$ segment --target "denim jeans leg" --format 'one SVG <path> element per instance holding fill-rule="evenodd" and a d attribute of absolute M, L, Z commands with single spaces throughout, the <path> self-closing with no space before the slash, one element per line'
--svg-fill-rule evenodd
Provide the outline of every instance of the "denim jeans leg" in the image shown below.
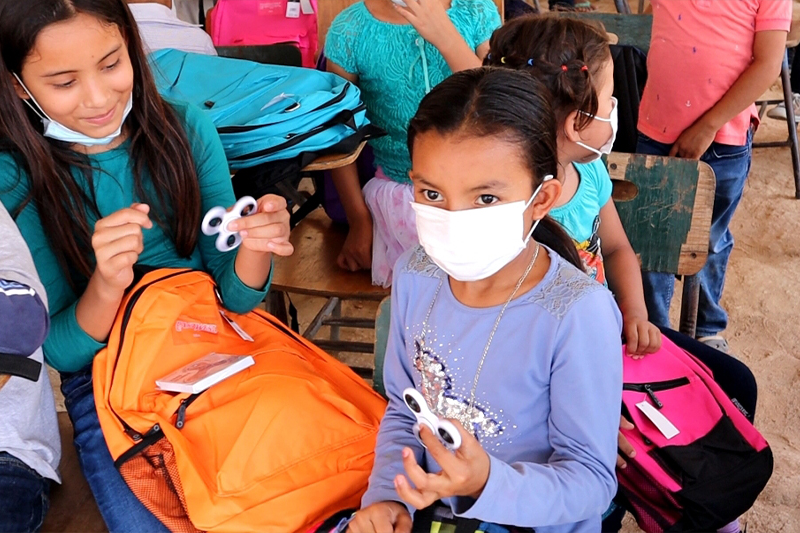
<path fill-rule="evenodd" d="M 83 473 L 91 489 L 103 518 L 110 532 L 140 533 L 157 533 L 170 531 L 136 498 L 115 467 L 100 427 L 94 400 L 92 381 L 90 368 L 76 373 L 62 376 L 62 391 L 65 397 L 65 405 L 74 427 L 74 442 Z"/>
<path fill-rule="evenodd" d="M 734 243 L 733 236 L 729 229 L 729 224 L 742 197 L 752 158 L 752 131 L 748 135 L 747 144 L 743 146 L 733 146 L 713 143 L 701 159 L 713 168 L 716 179 L 716 187 L 710 234 L 709 254 L 706 264 L 697 276 L 700 282 L 700 295 L 696 335 L 699 337 L 715 335 L 726 329 L 729 317 L 720 304 L 728 262 Z"/>
<path fill-rule="evenodd" d="M 41 527 L 49 506 L 49 498 L 50 480 L 41 476 L 22 461 L 7 452 L 0 452 L 0 533 L 31 533 L 38 532 Z"/>
<path fill-rule="evenodd" d="M 658 272 L 648 272 L 642 271 L 645 302 L 650 322 L 661 328 L 670 328 L 669 311 L 674 289 L 674 274 Z M 668 156 L 671 145 L 660 143 L 640 133 L 638 138 L 637 153 L 649 155 Z"/>

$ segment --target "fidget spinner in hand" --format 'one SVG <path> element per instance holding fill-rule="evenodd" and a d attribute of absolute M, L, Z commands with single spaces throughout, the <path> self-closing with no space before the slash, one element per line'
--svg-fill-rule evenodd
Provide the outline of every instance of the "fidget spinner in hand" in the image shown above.
<path fill-rule="evenodd" d="M 213 208 L 208 211 L 203 220 L 201 226 L 203 233 L 210 236 L 218 234 L 216 241 L 216 248 L 222 252 L 228 252 L 238 247 L 242 243 L 242 238 L 238 231 L 228 231 L 227 228 L 229 223 L 237 219 L 253 214 L 257 208 L 257 203 L 255 199 L 249 196 L 244 196 L 238 200 L 232 209 L 228 212 L 224 207 L 218 206 Z"/>

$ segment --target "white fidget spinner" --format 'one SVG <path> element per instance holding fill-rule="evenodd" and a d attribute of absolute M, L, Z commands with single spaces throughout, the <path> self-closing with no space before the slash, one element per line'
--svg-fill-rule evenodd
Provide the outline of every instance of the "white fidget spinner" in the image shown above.
<path fill-rule="evenodd" d="M 403 392 L 403 398 L 406 405 L 412 412 L 415 416 L 417 420 L 413 427 L 414 434 L 418 441 L 423 444 L 419 434 L 421 425 L 426 426 L 439 440 L 445 447 L 451 451 L 456 451 L 461 445 L 461 437 L 457 429 L 451 422 L 439 418 L 429 409 L 425 400 L 421 393 L 413 388 L 406 388 Z"/>
<path fill-rule="evenodd" d="M 228 212 L 224 207 L 218 206 L 209 210 L 203 219 L 201 228 L 204 234 L 211 236 L 211 235 L 218 234 L 216 241 L 216 248 L 222 252 L 228 252 L 238 247 L 242 243 L 242 238 L 238 231 L 234 232 L 227 230 L 228 224 L 236 219 L 247 216 L 255 212 L 257 207 L 257 203 L 255 199 L 249 196 L 244 196 L 238 200 L 232 209 Z"/>

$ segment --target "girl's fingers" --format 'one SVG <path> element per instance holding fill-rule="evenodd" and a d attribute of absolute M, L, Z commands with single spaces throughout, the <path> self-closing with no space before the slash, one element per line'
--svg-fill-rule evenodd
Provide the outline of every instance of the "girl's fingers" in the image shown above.
<path fill-rule="evenodd" d="M 135 207 L 122 209 L 112 214 L 97 221 L 95 225 L 95 230 L 124 225 L 132 223 L 148 229 L 152 227 L 152 223 L 148 217 L 149 207 L 144 204 L 134 204 Z M 144 211 L 146 206 L 146 212 Z"/>
<path fill-rule="evenodd" d="M 97 228 L 92 237 L 92 246 L 96 249 L 102 246 L 127 236 L 133 235 L 142 236 L 142 228 L 140 225 L 133 223 L 128 223 L 123 225 L 101 228 L 98 232 Z"/>
<path fill-rule="evenodd" d="M 250 230 L 264 226 L 275 226 L 280 227 L 288 236 L 289 228 L 290 214 L 285 210 L 281 210 L 273 213 L 259 213 L 245 217 L 240 218 L 233 221 L 228 224 L 226 229 L 229 231 L 235 231 Z"/>
<path fill-rule="evenodd" d="M 268 252 L 279 256 L 286 257 L 291 256 L 294 250 L 293 246 L 290 242 L 282 240 L 269 240 L 245 238 L 242 242 L 243 246 L 248 249 L 259 252 Z"/>
<path fill-rule="evenodd" d="M 418 509 L 424 509 L 434 502 L 429 502 L 430 498 L 427 498 L 423 492 L 417 489 L 412 488 L 407 479 L 403 475 L 398 475 L 395 479 L 395 489 L 403 501 Z"/>
<path fill-rule="evenodd" d="M 278 195 L 271 194 L 261 197 L 258 201 L 258 211 L 266 213 L 276 213 L 282 211 L 287 211 L 287 204 L 286 199 Z"/>
<path fill-rule="evenodd" d="M 129 252 L 135 252 L 137 255 L 143 251 L 143 243 L 140 235 L 128 235 L 108 243 L 97 249 L 95 253 L 98 264 L 109 260 L 117 255 Z"/>

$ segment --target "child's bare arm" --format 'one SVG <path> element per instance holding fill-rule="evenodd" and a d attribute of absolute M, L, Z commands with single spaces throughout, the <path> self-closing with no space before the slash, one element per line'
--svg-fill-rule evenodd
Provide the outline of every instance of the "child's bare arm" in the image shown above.
<path fill-rule="evenodd" d="M 406 8 L 395 6 L 398 12 L 409 21 L 423 38 L 435 46 L 442 55 L 453 72 L 480 67 L 484 56 L 488 53 L 488 42 L 479 46 L 477 52 L 472 50 L 453 24 L 440 0 L 408 0 Z"/>
<path fill-rule="evenodd" d="M 661 346 L 661 337 L 659 329 L 649 322 L 647 310 L 645 305 L 641 272 L 639 262 L 628 240 L 613 201 L 609 200 L 600 212 L 601 224 L 598 231 L 601 241 L 603 260 L 610 289 L 614 294 L 623 317 L 623 332 L 629 355 L 642 355 L 655 352 Z"/>
<path fill-rule="evenodd" d="M 341 268 L 352 271 L 371 268 L 372 253 L 372 219 L 362 193 L 356 163 L 347 166 L 331 170 L 331 176 L 343 206 L 350 228 L 342 250 L 337 259 L 337 263 Z M 347 72 L 338 65 L 329 60 L 327 64 L 327 70 L 357 85 L 359 76 Z"/>
<path fill-rule="evenodd" d="M 773 84 L 779 75 L 784 54 L 787 32 L 774 30 L 756 32 L 753 48 L 753 61 L 726 93 L 716 104 L 691 126 L 682 133 L 673 146 L 670 155 L 698 160 L 710 146 L 720 128 L 749 106 Z"/>

